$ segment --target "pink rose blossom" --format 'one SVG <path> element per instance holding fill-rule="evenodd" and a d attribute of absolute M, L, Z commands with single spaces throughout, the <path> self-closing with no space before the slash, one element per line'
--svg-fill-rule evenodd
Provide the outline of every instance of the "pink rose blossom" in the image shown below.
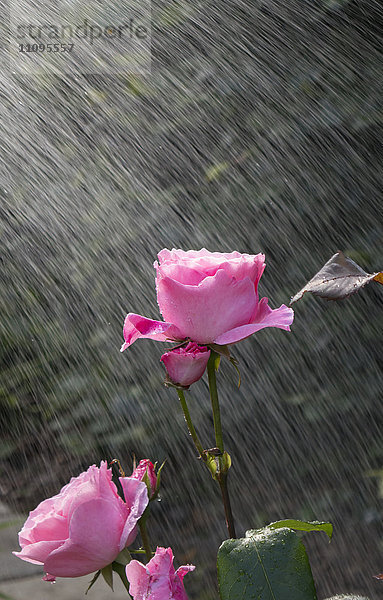
<path fill-rule="evenodd" d="M 146 485 L 136 479 L 125 477 L 119 477 L 124 492 L 125 502 L 119 496 L 115 485 L 112 481 L 112 473 L 103 460 L 99 468 L 94 465 L 64 486 L 56 496 L 43 501 L 31 512 L 19 534 L 19 541 L 22 551 L 13 553 L 20 558 L 31 563 L 44 565 L 44 570 L 47 574 L 45 580 L 51 581 L 56 577 L 75 577 L 85 575 L 101 569 L 111 563 L 123 549 L 133 542 L 137 534 L 136 524 L 148 504 L 148 497 Z"/>
<path fill-rule="evenodd" d="M 130 477 L 142 481 L 146 473 L 148 477 L 150 488 L 148 492 L 150 499 L 156 491 L 157 481 L 157 477 L 154 469 L 154 465 L 152 463 L 149 459 L 144 459 L 139 462 L 138 466 L 134 470 Z"/>
<path fill-rule="evenodd" d="M 130 585 L 129 592 L 134 600 L 187 600 L 187 596 L 184 588 L 183 579 L 186 573 L 195 569 L 194 565 L 181 566 L 175 571 L 173 564 L 173 553 L 171 548 L 165 548 L 157 547 L 156 553 L 150 561 L 145 565 L 136 560 L 131 561 L 126 568 L 126 575 Z"/>
<path fill-rule="evenodd" d="M 264 254 L 250 255 L 237 252 L 228 253 L 210 252 L 205 249 L 194 251 L 172 250 L 164 249 L 158 253 L 158 260 L 154 264 L 157 273 L 156 282 L 158 306 L 165 321 L 155 321 L 134 313 L 128 313 L 124 325 L 124 343 L 120 351 L 126 350 L 137 338 L 148 338 L 159 341 L 174 340 L 179 341 L 188 339 L 202 345 L 213 343 L 223 345 L 235 343 L 266 327 L 275 327 L 289 331 L 294 317 L 293 310 L 284 305 L 272 310 L 268 305 L 268 298 L 258 298 L 258 284 L 265 267 Z"/>
<path fill-rule="evenodd" d="M 201 378 L 206 368 L 210 354 L 210 350 L 206 347 L 200 346 L 193 342 L 189 342 L 185 347 L 176 348 L 167 352 L 162 355 L 161 360 L 164 364 L 171 382 L 183 387 L 187 387 Z"/>

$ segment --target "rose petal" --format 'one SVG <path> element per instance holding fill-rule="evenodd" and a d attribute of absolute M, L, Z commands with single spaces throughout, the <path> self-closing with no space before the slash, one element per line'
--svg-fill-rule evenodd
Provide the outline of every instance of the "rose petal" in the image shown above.
<path fill-rule="evenodd" d="M 192 250 L 185 251 L 180 249 L 175 249 L 169 250 L 165 248 L 158 253 L 158 258 L 160 263 L 171 262 L 177 262 L 184 259 L 188 260 L 189 263 L 191 259 L 199 259 L 205 257 L 210 257 L 212 254 L 217 255 L 221 253 L 212 253 L 204 248 L 198 251 Z M 228 255 L 220 255 L 223 256 L 230 256 Z M 233 254 L 240 254 L 235 252 Z"/>
<path fill-rule="evenodd" d="M 194 570 L 194 566 L 190 565 L 180 567 L 175 573 L 173 563 L 173 553 L 171 548 L 165 548 L 157 547 L 155 554 L 145 567 L 137 561 L 131 561 L 126 568 L 126 574 L 130 583 L 129 594 L 136 600 L 178 600 L 187 600 L 187 598 L 182 581 L 185 574 L 189 571 Z"/>
<path fill-rule="evenodd" d="M 70 483 L 61 490 L 60 505 L 55 506 L 56 511 L 62 510 L 70 522 L 70 520 L 75 509 L 81 504 L 97 498 L 103 498 L 111 501 L 117 504 L 120 508 L 122 514 L 124 514 L 124 504 L 122 500 L 118 495 L 116 486 L 112 481 L 112 472 L 108 467 L 106 461 L 102 461 L 99 468 L 94 465 L 90 466 L 87 471 L 76 478 L 72 478 Z"/>
<path fill-rule="evenodd" d="M 77 505 L 83 501 L 87 501 L 99 495 L 99 468 L 94 465 L 91 465 L 86 472 L 81 473 L 79 476 L 71 478 L 70 482 L 63 487 L 58 495 L 53 497 L 54 503 L 54 510 L 70 518 L 72 513 Z"/>
<path fill-rule="evenodd" d="M 242 254 L 236 251 L 229 253 L 210 252 L 205 249 L 198 251 L 194 251 L 170 250 L 164 249 L 158 255 L 160 267 L 157 261 L 153 264 L 157 270 L 157 274 L 162 271 L 163 276 L 168 276 L 182 283 L 190 285 L 197 285 L 199 282 L 196 276 L 196 283 L 193 279 L 192 272 L 198 273 L 200 277 L 214 276 L 218 269 L 224 269 L 230 277 L 235 277 L 238 281 L 248 277 L 257 285 L 265 267 L 265 256 L 260 253 L 256 255 Z M 190 280 L 186 270 L 183 273 L 182 279 L 178 274 L 178 269 L 190 269 Z"/>
<path fill-rule="evenodd" d="M 30 511 L 29 516 L 27 520 L 24 525 L 23 530 L 28 528 L 28 523 L 35 522 L 35 516 L 39 519 L 43 516 L 42 515 L 51 513 L 54 508 L 55 504 L 55 499 L 59 496 L 54 496 L 40 502 L 38 506 L 32 511 Z"/>
<path fill-rule="evenodd" d="M 155 554 L 143 570 L 132 567 L 130 566 L 137 561 L 131 561 L 126 569 L 126 574 L 131 585 L 129 592 L 135 600 L 146 600 L 148 597 L 151 600 L 172 600 L 172 585 L 174 576 L 173 557 L 172 549 L 157 548 Z"/>
<path fill-rule="evenodd" d="M 129 594 L 136 600 L 140 600 L 147 597 L 147 593 L 149 585 L 150 575 L 145 568 L 143 564 L 136 560 L 132 560 L 126 567 L 126 575 L 128 580 L 130 584 L 129 590 Z"/>
<path fill-rule="evenodd" d="M 171 583 L 168 579 L 162 578 L 152 581 L 151 577 L 150 584 L 150 595 L 144 597 L 144 600 L 147 598 L 151 600 L 174 600 L 175 596 L 173 594 L 173 587 Z"/>
<path fill-rule="evenodd" d="M 195 570 L 195 566 L 193 565 L 186 565 L 179 567 L 176 572 L 176 573 L 182 581 L 185 576 L 187 573 Z"/>
<path fill-rule="evenodd" d="M 160 279 L 158 285 L 158 302 L 165 320 L 174 323 L 182 335 L 182 339 L 189 337 L 195 342 L 203 344 L 212 342 L 219 336 L 227 331 L 235 328 L 244 322 L 248 322 L 256 307 L 257 299 L 253 282 L 249 278 L 239 281 L 229 277 L 225 271 L 219 269 L 213 277 L 207 277 L 197 286 L 189 286 L 181 284 L 166 277 Z"/>
<path fill-rule="evenodd" d="M 204 374 L 210 354 L 210 351 L 205 347 L 200 347 L 196 344 L 189 343 L 186 348 L 180 348 L 164 353 L 160 359 L 164 364 L 170 379 L 173 383 L 186 387 L 199 380 Z"/>
<path fill-rule="evenodd" d="M 155 554 L 149 562 L 147 568 L 149 567 L 150 573 L 152 576 L 161 577 L 161 578 L 166 577 L 173 576 L 175 572 L 174 568 L 173 563 L 174 558 L 172 549 L 170 548 L 157 547 Z"/>
<path fill-rule="evenodd" d="M 47 519 L 51 519 L 55 515 L 54 506 L 56 496 L 42 501 L 34 510 L 30 512 L 28 517 L 19 533 L 19 542 L 21 547 L 26 544 L 33 543 L 40 540 L 36 535 L 36 530 L 38 525 Z"/>
<path fill-rule="evenodd" d="M 142 515 L 149 502 L 147 487 L 145 483 L 136 479 L 128 477 L 119 477 L 123 490 L 126 504 L 130 507 L 130 511 L 123 528 L 120 540 L 119 541 L 119 551 L 131 544 L 134 540 L 136 536 L 136 525 L 138 520 Z"/>
<path fill-rule="evenodd" d="M 130 476 L 130 478 L 136 479 L 142 481 L 146 474 L 150 485 L 150 490 L 148 490 L 148 494 L 151 496 L 153 495 L 156 489 L 157 483 L 157 477 L 153 463 L 148 459 L 142 459 L 139 463 Z"/>
<path fill-rule="evenodd" d="M 107 461 L 101 461 L 98 476 L 98 490 L 99 494 L 102 498 L 111 500 L 112 501 L 117 501 L 125 514 L 124 503 L 118 494 L 116 486 L 112 480 L 112 470 L 108 466 Z"/>
<path fill-rule="evenodd" d="M 14 555 L 23 560 L 31 563 L 40 565 L 44 564 L 49 554 L 64 544 L 65 540 L 57 540 L 55 541 L 42 541 L 30 544 L 24 547 L 21 551 L 17 552 L 13 552 Z"/>
<path fill-rule="evenodd" d="M 27 541 L 21 531 L 19 535 L 19 540 L 20 546 L 27 542 L 28 543 L 34 543 L 42 540 L 47 541 L 57 541 L 57 539 L 65 540 L 68 535 L 68 521 L 66 517 L 52 513 L 52 515 L 47 515 L 44 519 L 39 521 L 36 518 L 34 526 L 28 530 L 28 537 Z"/>
<path fill-rule="evenodd" d="M 250 336 L 254 333 L 266 327 L 275 327 L 289 331 L 294 318 L 294 311 L 283 304 L 277 309 L 272 310 L 268 305 L 268 298 L 262 298 L 258 305 L 257 311 L 253 322 L 227 331 L 216 338 L 214 342 L 220 345 L 233 344 Z"/>
<path fill-rule="evenodd" d="M 160 321 L 152 320 L 137 314 L 129 313 L 125 319 L 123 331 L 125 342 L 122 346 L 120 351 L 122 352 L 139 338 L 147 338 L 159 341 L 165 341 L 169 339 L 178 340 L 183 339 L 178 329 L 171 323 Z"/>
<path fill-rule="evenodd" d="M 173 593 L 172 598 L 175 600 L 188 600 L 184 587 L 183 580 L 184 576 L 189 572 L 194 570 L 196 566 L 190 565 L 185 565 L 187 566 L 182 566 L 178 568 L 175 574 L 173 585 Z"/>
<path fill-rule="evenodd" d="M 70 524 L 69 539 L 59 548 L 51 553 L 47 558 L 44 565 L 46 571 L 55 576 L 72 577 L 82 576 L 100 569 L 112 562 L 119 552 L 119 544 L 123 523 L 118 505 L 108 500 L 98 498 L 82 504 L 75 509 Z"/>
<path fill-rule="evenodd" d="M 167 263 L 159 270 L 157 267 L 157 276 L 166 276 L 171 278 L 181 283 L 189 285 L 198 285 L 206 276 L 204 272 L 201 272 L 187 265 L 172 263 Z"/>
<path fill-rule="evenodd" d="M 262 253 L 257 255 L 241 255 L 241 258 L 235 259 L 221 263 L 219 268 L 224 270 L 230 277 L 234 277 L 238 280 L 242 280 L 247 277 L 255 284 L 256 288 L 265 268 L 265 257 Z"/>
<path fill-rule="evenodd" d="M 209 263 L 215 262 L 219 264 L 223 261 L 242 257 L 243 255 L 237 251 L 229 253 L 211 252 L 204 248 L 197 251 L 195 250 L 191 250 L 185 251 L 181 249 L 171 249 L 173 250 L 163 249 L 158 254 L 159 263 L 163 264 L 167 262 L 174 262 L 178 263 L 183 260 L 187 261 L 189 264 L 193 264 L 193 262 L 201 264 L 205 266 Z"/>

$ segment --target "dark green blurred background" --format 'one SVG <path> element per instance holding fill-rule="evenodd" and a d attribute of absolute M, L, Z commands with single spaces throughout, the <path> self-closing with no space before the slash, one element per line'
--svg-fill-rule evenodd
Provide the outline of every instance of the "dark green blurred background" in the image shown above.
<path fill-rule="evenodd" d="M 152 75 L 29 77 L 7 73 L 2 80 L 1 104 L 6 126 L 2 134 L 1 269 L 1 500 L 26 512 L 93 462 L 118 457 L 130 472 L 133 457 L 164 461 L 162 501 L 153 508 L 152 538 L 159 545 L 173 545 L 178 563 L 193 562 L 198 568 L 186 581 L 190 599 L 215 599 L 215 553 L 226 532 L 218 491 L 196 457 L 178 406 L 176 391 L 162 387 L 164 372 L 159 359 L 166 345 L 144 340 L 120 355 L 123 319 L 128 310 L 158 319 L 152 263 L 162 247 L 218 251 L 265 252 L 267 267 L 259 288 L 274 308 L 285 302 L 340 248 L 369 272 L 383 269 L 382 240 L 382 5 L 375 0 L 245 1 L 155 2 L 152 6 Z M 383 585 L 372 577 L 382 570 L 382 490 L 383 470 L 382 419 L 382 286 L 372 283 L 358 295 L 337 304 L 308 297 L 296 305 L 293 332 L 265 329 L 232 349 L 241 367 L 242 385 L 238 391 L 236 373 L 229 364 L 222 364 L 219 381 L 226 446 L 233 459 L 230 482 L 238 533 L 284 517 L 331 520 L 336 530 L 330 547 L 322 533 L 307 540 L 320 598 L 345 591 L 383 599 Z M 201 380 L 188 393 L 191 413 L 206 447 L 214 445 L 206 380 Z"/>

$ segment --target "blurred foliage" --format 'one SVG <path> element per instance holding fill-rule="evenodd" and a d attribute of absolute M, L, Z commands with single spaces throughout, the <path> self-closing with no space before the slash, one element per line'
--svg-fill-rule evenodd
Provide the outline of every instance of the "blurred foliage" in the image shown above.
<path fill-rule="evenodd" d="M 151 76 L 42 75 L 31 79 L 16 73 L 6 80 L 0 99 L 6 127 L 2 139 L 1 240 L 1 408 L 0 491 L 4 500 L 25 510 L 59 489 L 72 475 L 103 458 L 120 458 L 129 473 L 133 454 L 161 461 L 168 456 L 163 475 L 162 503 L 154 506 L 153 538 L 160 545 L 172 544 L 179 562 L 192 561 L 199 566 L 188 583 L 191 598 L 216 599 L 214 555 L 226 532 L 217 492 L 195 458 L 174 393 L 161 387 L 162 367 L 158 362 L 164 346 L 143 340 L 120 356 L 123 317 L 128 310 L 157 318 L 152 262 L 162 246 L 265 253 L 268 265 L 259 289 L 273 307 L 287 301 L 339 248 L 370 273 L 382 269 L 381 169 L 383 119 L 381 54 L 382 10 L 374 0 L 229 2 L 218 5 L 211 0 L 192 4 L 179 0 L 173 3 L 153 2 L 153 63 Z M 234 463 L 230 482 L 238 531 L 286 517 L 332 521 L 336 529 L 331 547 L 309 540 L 308 548 L 320 598 L 348 589 L 360 594 L 379 594 L 372 574 L 379 572 L 382 508 L 377 479 L 367 474 L 383 466 L 381 392 L 383 311 L 380 285 L 361 294 L 336 305 L 307 297 L 297 306 L 293 334 L 265 329 L 233 349 L 241 367 L 242 385 L 238 391 L 235 371 L 222 360 L 219 379 L 226 444 Z M 214 446 L 206 382 L 195 383 L 189 395 L 190 409 L 207 447 Z"/>

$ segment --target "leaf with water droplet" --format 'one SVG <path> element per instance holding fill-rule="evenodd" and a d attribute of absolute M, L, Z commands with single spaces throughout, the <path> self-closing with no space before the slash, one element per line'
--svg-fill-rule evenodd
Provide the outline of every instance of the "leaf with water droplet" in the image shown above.
<path fill-rule="evenodd" d="M 373 280 L 383 285 L 383 272 L 369 273 L 365 272 L 359 265 L 340 251 L 333 256 L 295 296 L 291 298 L 290 305 L 301 299 L 306 292 L 310 292 L 322 298 L 329 300 L 341 300 L 357 292 L 361 289 L 368 283 Z"/>
<path fill-rule="evenodd" d="M 315 588 L 310 566 L 306 552 L 300 537 L 291 529 L 285 527 L 280 529 L 265 528 L 255 531 L 247 532 L 246 538 L 226 540 L 219 549 L 217 562 L 220 596 L 221 600 L 247 600 L 253 596 L 262 600 L 317 600 Z M 246 577 L 242 576 L 245 571 Z"/>

